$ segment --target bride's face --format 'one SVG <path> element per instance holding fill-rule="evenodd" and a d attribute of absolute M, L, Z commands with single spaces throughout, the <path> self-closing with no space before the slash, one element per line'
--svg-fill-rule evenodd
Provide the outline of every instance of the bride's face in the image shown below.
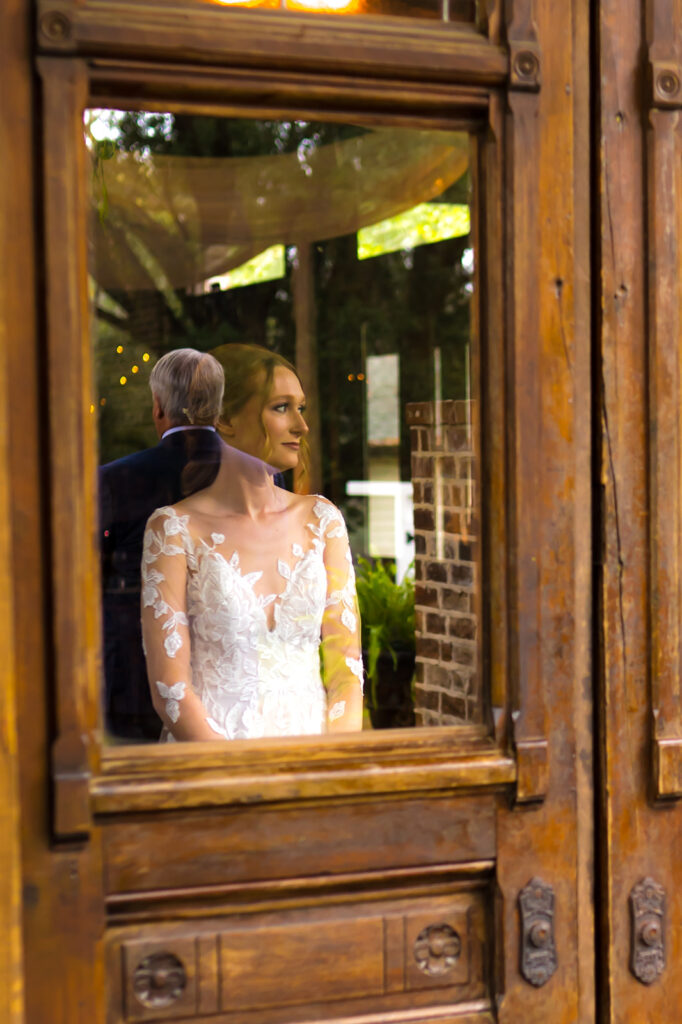
<path fill-rule="evenodd" d="M 309 429 L 303 417 L 305 398 L 298 379 L 294 373 L 284 367 L 279 366 L 274 369 L 271 389 L 264 406 L 261 394 L 255 394 L 228 423 L 228 442 L 235 448 L 262 459 L 281 471 L 298 466 L 301 442 Z"/>

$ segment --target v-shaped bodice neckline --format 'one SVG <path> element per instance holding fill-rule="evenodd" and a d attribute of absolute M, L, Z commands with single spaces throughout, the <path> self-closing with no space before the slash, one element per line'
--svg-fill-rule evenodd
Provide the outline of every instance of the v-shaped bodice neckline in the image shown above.
<path fill-rule="evenodd" d="M 315 542 L 305 551 L 297 541 L 292 544 L 292 553 L 296 559 L 293 567 L 281 558 L 277 558 L 277 570 L 286 583 L 281 591 L 262 594 L 255 591 L 255 584 L 263 577 L 263 570 L 256 570 L 244 573 L 241 568 L 239 552 L 235 549 L 228 558 L 222 551 L 218 550 L 218 544 L 224 543 L 224 535 L 212 534 L 213 546 L 209 545 L 205 539 L 201 539 L 201 549 L 202 557 L 214 556 L 218 558 L 238 579 L 244 591 L 253 600 L 255 607 L 262 613 L 268 634 L 274 634 L 277 628 L 277 617 L 276 609 L 281 607 L 294 586 L 298 575 L 313 555 L 320 555 Z M 272 620 L 267 613 L 267 609 L 270 605 L 274 606 Z"/>
<path fill-rule="evenodd" d="M 181 534 L 185 538 L 188 554 L 194 562 L 194 568 L 199 574 L 201 563 L 208 557 L 218 558 L 240 581 L 240 586 L 251 598 L 254 606 L 262 617 L 265 629 L 271 638 L 276 634 L 279 620 L 286 601 L 297 583 L 298 577 L 311 561 L 319 559 L 322 566 L 323 534 L 331 518 L 338 514 L 337 509 L 330 513 L 327 501 L 317 496 L 312 511 L 321 522 L 319 526 L 311 521 L 305 522 L 303 529 L 312 535 L 310 545 L 304 548 L 300 541 L 290 542 L 290 551 L 296 560 L 292 566 L 283 558 L 276 555 L 277 571 L 286 582 L 281 591 L 259 594 L 254 587 L 264 574 L 264 570 L 242 571 L 240 552 L 235 548 L 229 557 L 218 548 L 225 544 L 226 537 L 224 532 L 213 530 L 210 534 L 210 541 L 204 536 L 194 536 L 189 528 L 191 513 L 180 513 L 172 506 L 161 507 L 157 512 L 167 514 L 173 523 L 172 532 Z M 272 618 L 268 615 L 267 608 L 273 604 Z"/>

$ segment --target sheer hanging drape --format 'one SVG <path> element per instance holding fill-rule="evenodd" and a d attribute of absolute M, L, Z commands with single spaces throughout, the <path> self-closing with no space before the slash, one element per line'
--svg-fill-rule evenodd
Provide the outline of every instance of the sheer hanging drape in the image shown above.
<path fill-rule="evenodd" d="M 274 244 L 298 244 L 347 235 L 442 194 L 468 168 L 469 140 L 465 133 L 446 133 L 436 141 L 432 131 L 380 129 L 329 144 L 285 154 L 250 157 L 193 157 L 116 152 L 108 159 L 99 160 L 93 180 L 93 276 L 100 289 L 132 291 L 192 288 L 211 277 L 224 274 Z"/>

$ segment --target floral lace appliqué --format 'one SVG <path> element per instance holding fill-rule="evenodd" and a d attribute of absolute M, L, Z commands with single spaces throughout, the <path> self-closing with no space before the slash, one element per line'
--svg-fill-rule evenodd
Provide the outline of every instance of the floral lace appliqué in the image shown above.
<path fill-rule="evenodd" d="M 180 712 L 180 707 L 179 703 L 185 696 L 186 682 L 178 682 L 169 687 L 160 681 L 156 681 L 156 686 L 159 693 L 166 701 L 165 706 L 165 712 L 172 723 L 177 722 Z"/>
<path fill-rule="evenodd" d="M 155 683 L 172 724 L 185 713 L 179 702 L 191 696 L 201 700 L 204 718 L 216 736 L 228 739 L 264 736 L 318 734 L 347 713 L 347 696 L 363 677 L 354 577 L 343 516 L 330 502 L 320 498 L 313 505 L 313 521 L 305 525 L 312 544 L 292 542 L 275 563 L 285 586 L 281 593 L 262 595 L 254 590 L 264 571 L 242 572 L 239 551 L 220 551 L 230 537 L 214 531 L 205 540 L 191 537 L 190 516 L 180 515 L 171 507 L 158 510 L 149 522 L 145 536 L 142 570 L 144 608 L 153 608 L 145 626 L 147 647 L 155 629 L 170 666 L 176 663 L 171 679 L 188 670 L 191 685 Z M 176 593 L 164 576 L 176 567 L 176 556 L 184 556 L 186 572 L 184 608 L 177 606 Z M 320 671 L 320 642 L 330 645 L 333 656 L 325 657 L 325 681 Z M 334 566 L 328 565 L 329 541 L 333 543 Z M 266 617 L 265 610 L 274 603 L 274 616 Z M 164 678 L 163 664 L 154 673 Z"/>

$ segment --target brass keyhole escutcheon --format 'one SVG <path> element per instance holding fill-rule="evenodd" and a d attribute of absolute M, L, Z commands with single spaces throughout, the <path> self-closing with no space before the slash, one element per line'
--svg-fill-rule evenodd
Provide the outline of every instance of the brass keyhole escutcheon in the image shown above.
<path fill-rule="evenodd" d="M 554 929 L 555 901 L 553 888 L 538 878 L 533 878 L 519 894 L 519 905 L 521 920 L 521 960 L 520 969 L 524 979 L 537 988 L 545 984 L 555 972 L 557 965 L 557 957 L 554 939 Z"/>
<path fill-rule="evenodd" d="M 630 969 L 635 977 L 644 984 L 650 985 L 661 975 L 665 966 L 664 927 L 666 900 L 664 888 L 651 878 L 645 878 L 635 885 L 630 894 L 630 903 L 632 924 Z"/>

